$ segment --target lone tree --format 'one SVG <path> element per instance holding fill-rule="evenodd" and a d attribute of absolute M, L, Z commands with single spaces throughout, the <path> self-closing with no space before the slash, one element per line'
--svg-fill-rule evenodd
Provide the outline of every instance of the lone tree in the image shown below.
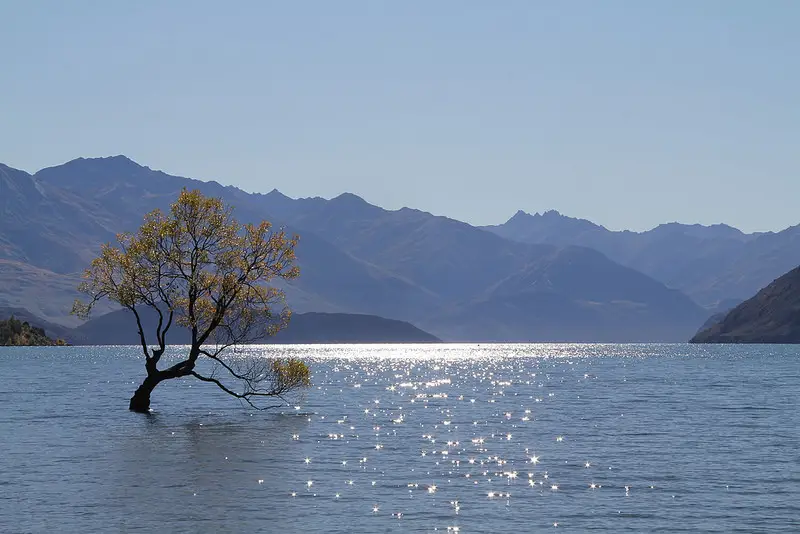
<path fill-rule="evenodd" d="M 278 397 L 309 384 L 309 370 L 303 362 L 292 359 L 229 358 L 237 345 L 262 339 L 275 333 L 287 324 L 291 314 L 285 303 L 283 292 L 267 284 L 275 278 L 289 280 L 298 277 L 299 270 L 295 263 L 296 236 L 290 238 L 282 231 L 272 231 L 269 222 L 241 225 L 232 217 L 232 210 L 219 199 L 206 197 L 199 192 L 184 189 L 166 214 L 157 209 L 147 214 L 142 225 L 135 234 L 124 233 L 117 236 L 118 245 L 103 245 L 100 254 L 86 271 L 79 290 L 88 296 L 88 301 L 76 300 L 72 313 L 87 319 L 96 301 L 107 298 L 132 311 L 145 359 L 146 377 L 130 399 L 130 411 L 149 412 L 151 391 L 164 380 L 189 376 L 215 385 L 230 395 L 261 409 L 269 407 L 257 402 L 265 397 Z M 176 324 L 191 331 L 191 341 L 186 358 L 164 369 L 159 369 L 159 362 L 166 349 L 168 332 Z M 148 344 L 142 319 L 148 310 L 151 316 L 157 315 L 154 344 Z M 211 363 L 209 372 L 201 373 L 197 365 L 200 358 Z"/>

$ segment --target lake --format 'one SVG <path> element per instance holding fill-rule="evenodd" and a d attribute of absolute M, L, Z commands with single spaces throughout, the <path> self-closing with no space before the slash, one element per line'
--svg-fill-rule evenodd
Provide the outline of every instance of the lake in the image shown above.
<path fill-rule="evenodd" d="M 210 385 L 191 379 L 164 382 L 154 391 L 152 416 L 129 413 L 126 404 L 145 372 L 138 347 L 0 348 L 0 531 L 12 533 L 161 532 L 339 532 L 344 533 L 421 532 L 800 532 L 800 348 L 791 346 L 557 345 L 277 346 L 247 347 L 252 356 L 298 356 L 311 365 L 313 386 L 289 405 L 265 412 L 252 411 Z"/>

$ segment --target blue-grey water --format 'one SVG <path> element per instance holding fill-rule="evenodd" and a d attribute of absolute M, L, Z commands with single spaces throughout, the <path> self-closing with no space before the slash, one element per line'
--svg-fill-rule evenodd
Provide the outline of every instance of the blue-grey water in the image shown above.
<path fill-rule="evenodd" d="M 556 529 L 577 532 L 800 532 L 800 349 L 788 346 L 588 345 L 437 345 L 427 346 L 252 347 L 253 356 L 302 356 L 312 368 L 313 386 L 288 406 L 254 413 L 212 386 L 189 379 L 163 383 L 154 391 L 152 416 L 128 413 L 127 401 L 144 373 L 137 347 L 0 348 L 0 533 L 155 532 L 344 532 L 538 532 Z"/>

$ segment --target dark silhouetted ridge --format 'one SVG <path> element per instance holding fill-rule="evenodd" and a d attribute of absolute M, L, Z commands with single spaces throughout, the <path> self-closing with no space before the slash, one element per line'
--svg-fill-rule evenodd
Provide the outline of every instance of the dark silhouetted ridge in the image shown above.
<path fill-rule="evenodd" d="M 695 335 L 690 342 L 697 343 L 800 343 L 800 266 L 775 280 L 750 299 L 740 304 L 711 326 Z"/>
<path fill-rule="evenodd" d="M 293 344 L 316 343 L 427 343 L 440 342 L 438 338 L 406 322 L 388 319 L 372 315 L 335 313 L 313 313 L 293 314 L 289 325 L 275 336 L 254 341 L 254 343 L 276 343 Z M 136 324 L 132 314 L 126 310 L 119 310 L 95 318 L 76 328 L 74 338 L 79 344 L 100 345 L 134 345 L 139 343 L 139 339 Z M 185 344 L 191 341 L 191 332 L 183 327 L 172 326 L 168 336 L 168 342 L 172 344 Z M 145 309 L 140 310 L 146 333 L 153 332 L 157 323 L 157 316 L 153 310 Z"/>

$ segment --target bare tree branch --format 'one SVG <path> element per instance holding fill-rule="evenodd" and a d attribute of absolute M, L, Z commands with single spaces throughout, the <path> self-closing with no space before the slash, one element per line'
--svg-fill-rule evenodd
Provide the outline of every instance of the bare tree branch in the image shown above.
<path fill-rule="evenodd" d="M 263 406 L 263 407 L 258 406 L 250 399 L 253 397 L 265 397 L 276 396 L 276 393 L 262 393 L 249 391 L 242 394 L 235 392 L 228 388 L 218 380 L 214 378 L 204 376 L 192 371 L 192 375 L 201 381 L 213 383 L 228 394 L 234 397 L 242 400 L 248 403 L 252 407 L 258 410 L 266 410 L 280 407 L 280 405 Z"/>

